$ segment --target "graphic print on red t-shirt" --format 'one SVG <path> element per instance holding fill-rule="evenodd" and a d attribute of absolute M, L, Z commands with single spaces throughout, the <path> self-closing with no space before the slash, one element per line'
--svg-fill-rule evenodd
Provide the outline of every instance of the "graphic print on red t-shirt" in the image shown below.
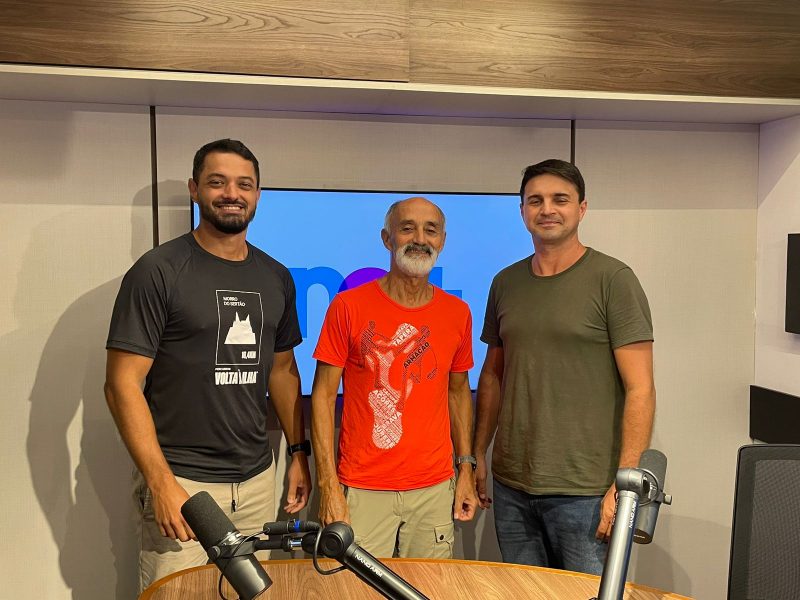
<path fill-rule="evenodd" d="M 411 324 L 405 323 L 400 324 L 392 336 L 388 337 L 377 331 L 375 321 L 370 321 L 369 326 L 362 332 L 360 348 L 362 364 L 374 374 L 374 388 L 368 395 L 368 401 L 373 412 L 374 420 L 372 431 L 372 440 L 378 448 L 385 449 L 395 447 L 403 435 L 402 419 L 405 403 L 415 384 L 419 384 L 422 378 L 431 379 L 436 376 L 437 368 L 435 355 L 428 340 L 430 332 L 429 326 L 424 326 L 419 330 Z M 398 388 L 391 387 L 390 374 L 398 363 L 402 365 L 402 374 Z"/>
<path fill-rule="evenodd" d="M 405 490 L 421 488 L 440 483 L 453 475 L 453 449 L 450 435 L 449 390 L 450 373 L 466 371 L 472 367 L 471 336 L 471 317 L 466 303 L 435 287 L 432 301 L 420 307 L 405 307 L 394 301 L 374 281 L 338 294 L 329 307 L 314 354 L 316 360 L 342 369 L 343 397 L 336 473 L 342 484 L 356 488 L 380 490 Z"/>

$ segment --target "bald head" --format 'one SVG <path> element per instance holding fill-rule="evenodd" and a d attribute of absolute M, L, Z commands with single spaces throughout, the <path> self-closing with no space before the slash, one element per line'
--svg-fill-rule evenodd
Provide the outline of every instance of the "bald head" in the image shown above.
<path fill-rule="evenodd" d="M 438 213 L 440 230 L 445 231 L 445 217 L 443 212 L 437 205 L 422 197 L 412 197 L 406 199 L 394 202 L 387 211 L 385 218 L 383 229 L 387 234 L 391 233 L 393 225 L 393 220 L 397 218 L 399 214 L 407 212 L 407 209 L 419 208 L 423 209 L 432 207 Z"/>

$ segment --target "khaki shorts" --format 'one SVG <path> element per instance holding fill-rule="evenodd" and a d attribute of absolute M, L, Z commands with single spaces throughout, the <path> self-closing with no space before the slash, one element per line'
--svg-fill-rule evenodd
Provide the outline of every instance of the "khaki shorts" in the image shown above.
<path fill-rule="evenodd" d="M 356 543 L 377 558 L 401 557 L 406 558 L 452 558 L 454 537 L 453 510 L 455 479 L 451 478 L 439 484 L 424 488 L 406 491 L 384 491 L 368 490 L 343 486 L 350 513 L 351 522 L 356 538 Z"/>
<path fill-rule="evenodd" d="M 182 542 L 164 537 L 155 521 L 152 503 L 152 494 L 138 471 L 134 477 L 134 501 L 140 520 L 139 582 L 141 591 L 160 578 L 186 568 L 203 565 L 209 562 L 206 552 L 197 541 Z M 201 491 L 209 493 L 240 532 L 246 535 L 262 531 L 264 523 L 275 520 L 275 503 L 274 494 L 275 468 L 274 463 L 266 471 L 240 483 L 204 483 L 177 477 L 177 481 L 191 496 Z M 260 552 L 256 556 L 261 560 L 266 560 L 269 554 Z M 235 511 L 231 510 L 235 500 Z"/>

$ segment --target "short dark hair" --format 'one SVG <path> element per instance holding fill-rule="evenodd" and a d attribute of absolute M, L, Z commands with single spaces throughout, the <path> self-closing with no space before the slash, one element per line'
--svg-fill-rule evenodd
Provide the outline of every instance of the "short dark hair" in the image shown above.
<path fill-rule="evenodd" d="M 247 146 L 240 141 L 227 138 L 210 142 L 201 147 L 195 154 L 193 161 L 192 178 L 197 183 L 204 166 L 204 162 L 207 155 L 211 153 L 233 153 L 249 161 L 253 164 L 256 176 L 256 185 L 259 186 L 260 182 L 260 177 L 259 164 L 257 159 Z"/>
<path fill-rule="evenodd" d="M 522 202 L 524 202 L 525 187 L 530 180 L 540 175 L 547 174 L 553 175 L 565 180 L 574 185 L 578 192 L 579 198 L 579 202 L 583 202 L 585 198 L 585 182 L 579 170 L 574 164 L 558 159 L 548 159 L 525 168 L 520 187 L 520 197 Z"/>

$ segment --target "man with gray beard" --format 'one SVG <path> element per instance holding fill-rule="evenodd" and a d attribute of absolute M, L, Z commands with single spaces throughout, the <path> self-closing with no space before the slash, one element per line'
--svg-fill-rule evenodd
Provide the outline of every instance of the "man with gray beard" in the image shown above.
<path fill-rule="evenodd" d="M 324 525 L 340 520 L 352 524 L 358 544 L 377 557 L 452 558 L 453 520 L 472 520 L 477 506 L 473 472 L 476 462 L 471 449 L 472 405 L 467 373 L 473 364 L 471 342 L 471 316 L 468 306 L 460 299 L 432 285 L 427 279 L 445 242 L 445 218 L 439 207 L 419 196 L 394 203 L 387 212 L 381 238 L 390 255 L 390 270 L 384 277 L 337 295 L 330 305 L 314 355 L 318 362 L 312 393 L 312 438 L 317 452 L 317 476 L 320 488 L 320 519 Z M 334 418 L 337 393 L 342 377 L 345 383 L 337 462 L 334 457 Z"/>

